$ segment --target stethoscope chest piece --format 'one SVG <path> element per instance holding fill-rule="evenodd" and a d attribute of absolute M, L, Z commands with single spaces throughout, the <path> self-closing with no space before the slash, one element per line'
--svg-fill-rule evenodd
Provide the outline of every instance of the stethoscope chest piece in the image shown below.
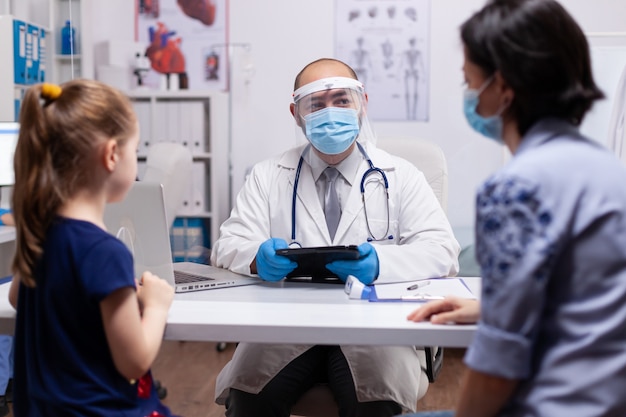
<path fill-rule="evenodd" d="M 387 178 L 383 170 L 374 166 L 371 160 L 362 145 L 357 142 L 357 146 L 359 150 L 368 163 L 369 167 L 363 175 L 360 184 L 360 188 L 365 218 L 366 225 L 368 232 L 367 242 L 377 241 L 394 240 L 393 235 L 389 234 L 390 222 L 389 195 L 388 190 L 389 186 Z M 387 222 L 386 223 L 386 229 L 382 237 L 378 238 L 372 232 L 367 212 L 367 207 L 365 199 L 365 194 L 366 182 L 373 176 L 380 176 L 384 186 Z M 300 157 L 296 170 L 294 181 L 293 192 L 292 196 L 291 229 L 292 230 L 290 247 L 301 247 L 300 243 L 296 241 L 296 214 L 297 192 L 300 174 L 304 160 L 304 157 L 309 150 L 311 145 L 308 145 L 303 151 Z"/>

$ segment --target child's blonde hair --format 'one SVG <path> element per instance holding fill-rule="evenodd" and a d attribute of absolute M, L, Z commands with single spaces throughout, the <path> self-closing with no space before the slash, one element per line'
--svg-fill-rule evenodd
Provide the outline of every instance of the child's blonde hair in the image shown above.
<path fill-rule="evenodd" d="M 98 149 L 107 139 L 116 139 L 121 146 L 136 132 L 136 119 L 130 102 L 126 96 L 112 87 L 93 80 L 74 80 L 59 86 L 51 84 L 38 84 L 28 89 L 22 102 L 20 117 L 20 132 L 14 159 L 15 179 L 12 206 L 16 224 L 16 252 L 12 266 L 14 272 L 26 286 L 35 286 L 33 269 L 42 252 L 42 244 L 48 229 L 60 206 L 79 191 L 100 186 L 102 179 L 94 168 L 99 154 Z"/>

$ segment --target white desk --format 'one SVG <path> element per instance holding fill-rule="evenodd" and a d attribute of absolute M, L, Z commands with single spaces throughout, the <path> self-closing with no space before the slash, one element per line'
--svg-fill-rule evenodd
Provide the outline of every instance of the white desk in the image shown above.
<path fill-rule="evenodd" d="M 0 226 L 0 278 L 10 275 L 11 268 L 10 267 L 15 249 L 15 237 L 16 239 L 15 227 L 11 226 Z"/>
<path fill-rule="evenodd" d="M 427 322 L 417 323 L 406 321 L 407 314 L 418 307 L 420 303 L 396 302 L 382 302 L 374 303 L 358 300 L 349 300 L 340 285 L 322 284 L 285 283 L 281 282 L 205 291 L 177 295 L 170 310 L 165 338 L 172 340 L 273 343 L 331 344 L 398 345 L 414 345 L 456 347 L 469 346 L 476 327 L 472 325 L 433 325 Z M 0 333 L 12 333 L 15 313 L 7 301 L 8 285 L 0 285 Z M 480 278 L 466 278 L 466 282 L 475 294 L 479 294 Z"/>
<path fill-rule="evenodd" d="M 0 226 L 0 243 L 11 242 L 15 240 L 16 236 L 15 227 L 11 226 Z"/>

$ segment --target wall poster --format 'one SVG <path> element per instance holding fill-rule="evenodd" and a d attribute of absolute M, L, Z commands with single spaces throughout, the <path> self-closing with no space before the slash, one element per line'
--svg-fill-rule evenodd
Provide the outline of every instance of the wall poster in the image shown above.
<path fill-rule="evenodd" d="M 336 28 L 335 57 L 349 64 L 356 72 L 359 79 L 364 83 L 370 99 L 368 106 L 368 115 L 371 120 L 386 121 L 428 121 L 429 117 L 430 39 L 430 0 L 335 0 L 335 22 Z"/>
<path fill-rule="evenodd" d="M 170 85 L 169 89 L 214 90 L 227 90 L 227 67 L 228 61 L 227 34 L 227 0 L 136 0 L 136 40 L 147 45 L 145 53 L 150 63 L 150 69 L 143 76 L 143 84 L 153 88 L 163 88 L 163 84 L 169 78 L 171 83 L 176 82 L 176 86 Z"/>

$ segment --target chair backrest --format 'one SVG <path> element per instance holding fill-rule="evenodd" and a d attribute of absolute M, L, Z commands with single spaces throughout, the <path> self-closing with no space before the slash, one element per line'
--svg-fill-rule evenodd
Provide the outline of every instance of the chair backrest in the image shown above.
<path fill-rule="evenodd" d="M 146 182 L 156 182 L 163 185 L 165 204 L 165 210 L 169 228 L 171 228 L 175 219 L 177 210 L 179 209 L 183 201 L 185 194 L 190 188 L 190 182 L 192 179 L 192 170 L 193 158 L 190 150 L 181 144 L 172 142 L 161 142 L 151 145 L 146 158 L 146 167 L 145 172 L 140 180 Z"/>
<path fill-rule="evenodd" d="M 415 138 L 388 138 L 378 140 L 377 146 L 393 155 L 401 157 L 414 164 L 425 176 L 427 181 L 433 190 L 443 209 L 447 212 L 448 194 L 448 171 L 445 156 L 442 149 L 436 144 L 423 139 Z"/>

